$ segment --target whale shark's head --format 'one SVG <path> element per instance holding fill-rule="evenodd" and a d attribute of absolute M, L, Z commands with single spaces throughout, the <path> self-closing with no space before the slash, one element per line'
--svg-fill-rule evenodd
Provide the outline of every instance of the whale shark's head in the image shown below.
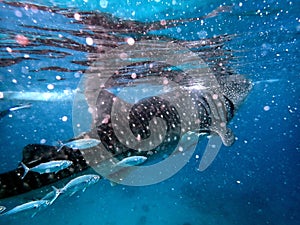
<path fill-rule="evenodd" d="M 239 108 L 242 103 L 243 103 L 252 88 L 252 84 L 250 80 L 246 78 L 242 75 L 230 75 L 228 76 L 222 76 L 218 78 L 218 81 L 222 90 L 222 91 L 227 98 L 233 103 L 235 110 Z"/>

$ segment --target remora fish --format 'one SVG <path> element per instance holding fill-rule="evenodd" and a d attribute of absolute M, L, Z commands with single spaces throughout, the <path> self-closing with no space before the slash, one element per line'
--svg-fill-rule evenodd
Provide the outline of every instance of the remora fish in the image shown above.
<path fill-rule="evenodd" d="M 60 189 L 56 189 L 56 193 L 63 194 L 67 193 L 71 196 L 77 192 L 81 190 L 84 192 L 88 186 L 89 186 L 96 183 L 100 180 L 100 176 L 92 174 L 90 175 L 83 175 L 73 179 L 69 182 L 62 188 Z M 54 187 L 53 187 L 54 189 L 56 188 Z M 56 199 L 58 197 L 57 195 Z"/>
<path fill-rule="evenodd" d="M 40 174 L 49 173 L 56 173 L 66 168 L 67 168 L 73 164 L 73 162 L 68 160 L 53 160 L 53 161 L 42 163 L 34 167 L 30 168 L 28 168 L 25 164 L 21 162 L 21 164 L 25 171 L 22 177 L 23 180 L 24 178 L 29 171 L 31 171 L 36 172 Z"/>
<path fill-rule="evenodd" d="M 61 143 L 61 145 L 59 149 L 56 151 L 60 151 L 62 148 L 62 147 L 66 146 L 73 149 L 79 149 L 79 150 L 91 148 L 97 146 L 102 141 L 95 139 L 87 139 L 83 138 L 85 139 L 80 139 L 72 141 L 65 143 Z"/>
<path fill-rule="evenodd" d="M 40 209 L 45 207 L 49 205 L 50 203 L 50 201 L 46 200 L 36 200 L 38 201 L 33 201 L 25 203 L 15 207 L 14 208 L 10 210 L 5 213 L 1 214 L 1 216 L 5 215 L 9 215 L 17 213 L 28 210 L 33 209 Z M 32 216 L 32 217 L 36 215 L 37 212 L 35 212 Z"/>
<path fill-rule="evenodd" d="M 5 206 L 0 206 L 0 213 L 1 213 L 7 208 Z"/>
<path fill-rule="evenodd" d="M 119 166 L 126 167 L 139 165 L 141 164 L 147 160 L 147 157 L 143 156 L 130 156 L 132 157 L 127 157 L 123 159 L 117 163 L 116 162 L 116 166 Z"/>

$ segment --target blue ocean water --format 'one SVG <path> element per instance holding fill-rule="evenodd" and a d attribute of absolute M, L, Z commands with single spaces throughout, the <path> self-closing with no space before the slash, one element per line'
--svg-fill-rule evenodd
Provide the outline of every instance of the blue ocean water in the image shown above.
<path fill-rule="evenodd" d="M 31 219 L 31 214 L 17 214 L 11 217 L 0 217 L 0 224 L 58 224 L 89 225 L 93 224 L 114 225 L 203 225 L 259 224 L 292 225 L 300 223 L 299 169 L 300 163 L 299 102 L 299 36 L 300 30 L 299 1 L 277 1 L 273 0 L 255 1 L 215 1 L 211 0 L 203 1 L 160 0 L 150 1 L 118 1 L 112 0 L 90 1 L 54 1 L 30 1 L 31 3 L 46 6 L 57 11 L 29 10 L 23 7 L 9 6 L 5 3 L 0 3 L 1 33 L 1 60 L 10 55 L 8 47 L 13 48 L 13 57 L 23 59 L 26 46 L 16 46 L 13 36 L 19 34 L 45 40 L 56 40 L 61 35 L 69 41 L 61 43 L 61 48 L 48 46 L 44 48 L 47 54 L 37 54 L 44 46 L 33 46 L 30 55 L 31 60 L 21 60 L 17 63 L 0 68 L 0 92 L 26 93 L 33 92 L 51 94 L 49 101 L 35 100 L 31 108 L 13 112 L 1 119 L 0 159 L 1 173 L 14 169 L 22 158 L 22 148 L 28 144 L 37 143 L 56 145 L 58 140 L 66 140 L 73 137 L 72 118 L 72 91 L 75 90 L 80 80 L 80 71 L 86 69 L 84 65 L 75 64 L 70 61 L 82 61 L 87 57 L 88 51 L 64 47 L 73 40 L 84 45 L 85 38 L 73 32 L 80 30 L 92 34 L 84 25 L 72 23 L 73 18 L 68 18 L 60 13 L 59 9 L 73 13 L 85 11 L 94 12 L 107 12 L 122 18 L 143 21 L 155 21 L 165 19 L 182 19 L 212 15 L 201 23 L 197 21 L 163 31 L 157 33 L 184 40 L 194 40 L 225 34 L 236 34 L 235 38 L 228 43 L 228 48 L 235 50 L 236 59 L 232 66 L 239 73 L 245 75 L 253 81 L 254 85 L 250 94 L 229 124 L 238 139 L 231 148 L 223 146 L 213 163 L 203 173 L 197 170 L 199 162 L 197 156 L 206 145 L 199 142 L 195 154 L 187 165 L 174 176 L 160 183 L 148 186 L 138 187 L 118 185 L 112 187 L 108 180 L 102 180 L 82 193 L 77 194 L 67 199 L 60 199 Z M 0 110 L 17 104 L 32 101 L 24 96 L 0 100 Z M 48 70 L 36 70 L 37 68 L 50 67 L 66 67 L 70 71 Z M 230 11 L 213 13 L 220 5 L 232 7 Z M 63 50 L 65 55 L 61 56 L 58 50 Z"/>

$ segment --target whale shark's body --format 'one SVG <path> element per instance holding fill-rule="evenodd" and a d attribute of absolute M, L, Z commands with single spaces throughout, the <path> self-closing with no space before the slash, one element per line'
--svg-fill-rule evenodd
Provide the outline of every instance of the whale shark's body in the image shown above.
<path fill-rule="evenodd" d="M 82 20 L 77 22 L 88 26 L 93 32 L 93 39 L 96 46 L 81 46 L 80 50 L 86 50 L 90 53 L 86 64 L 92 66 L 84 73 L 88 75 L 80 87 L 80 99 L 75 104 L 73 109 L 83 110 L 78 105 L 84 96 L 92 116 L 91 130 L 71 140 L 82 139 L 87 136 L 99 141 L 104 148 L 95 147 L 84 151 L 74 150 L 64 145 L 58 152 L 56 147 L 34 144 L 28 145 L 24 149 L 22 162 L 31 167 L 38 165 L 43 162 L 61 159 L 73 161 L 73 166 L 55 174 L 28 174 L 22 181 L 21 176 L 23 168 L 19 167 L 15 170 L 0 175 L 0 198 L 5 198 L 23 193 L 49 185 L 63 178 L 70 179 L 71 175 L 83 172 L 91 167 L 103 165 L 113 157 L 120 161 L 127 157 L 137 155 L 147 157 L 147 163 L 158 154 L 168 155 L 174 146 L 178 145 L 178 140 L 182 135 L 182 128 L 185 118 L 177 116 L 180 111 L 185 111 L 186 117 L 195 118 L 194 123 L 183 132 L 192 132 L 210 134 L 219 137 L 224 145 L 229 146 L 233 144 L 235 138 L 228 125 L 236 111 L 245 99 L 251 89 L 251 82 L 243 76 L 234 73 L 227 64 L 233 56 L 221 47 L 234 36 L 225 35 L 196 41 L 183 41 L 155 35 L 149 33 L 150 31 L 173 27 L 184 22 L 200 20 L 196 18 L 185 20 L 172 20 L 163 22 L 145 23 L 122 20 L 106 14 L 100 14 L 82 13 Z M 162 142 L 151 147 L 137 144 L 135 149 L 129 145 L 132 138 L 141 143 L 152 135 L 156 135 L 157 139 L 165 137 Z M 119 127 L 113 127 L 114 104 L 117 98 L 120 109 Z M 153 117 L 157 117 L 163 120 L 162 124 L 167 127 L 165 133 L 161 133 L 161 125 L 151 130 Z M 122 133 L 129 126 L 132 133 L 128 137 L 128 145 L 120 140 L 118 132 Z M 128 98 L 123 94 L 132 91 L 138 90 L 139 99 Z M 187 70 L 184 66 L 171 64 L 176 59 L 192 67 Z M 126 111 L 127 115 L 122 115 L 122 108 L 131 105 L 131 110 Z M 66 43 L 66 48 L 77 50 L 77 45 Z M 153 58 L 147 56 L 144 60 L 142 55 L 151 52 Z M 168 63 L 160 61 L 160 56 L 167 58 Z M 125 43 L 129 37 L 134 38 L 134 42 Z M 146 93 L 147 88 L 155 94 L 151 96 Z M 189 94 L 182 98 L 181 91 Z M 56 44 L 45 40 L 38 40 L 42 42 Z M 157 85 L 151 81 L 163 81 Z M 122 46 L 128 46 L 127 53 Z M 73 17 L 72 13 L 64 15 Z M 131 92 L 129 96 L 133 96 L 135 92 Z M 184 50 L 184 55 L 179 55 Z M 169 97 L 166 101 L 165 96 Z"/>

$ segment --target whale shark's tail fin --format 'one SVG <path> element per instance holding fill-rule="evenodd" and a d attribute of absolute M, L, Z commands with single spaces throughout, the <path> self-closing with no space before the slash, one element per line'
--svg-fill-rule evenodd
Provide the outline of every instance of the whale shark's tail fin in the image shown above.
<path fill-rule="evenodd" d="M 30 170 L 23 162 L 19 163 L 21 164 L 24 170 L 24 173 L 21 179 L 25 179 L 24 178 L 29 171 Z"/>

